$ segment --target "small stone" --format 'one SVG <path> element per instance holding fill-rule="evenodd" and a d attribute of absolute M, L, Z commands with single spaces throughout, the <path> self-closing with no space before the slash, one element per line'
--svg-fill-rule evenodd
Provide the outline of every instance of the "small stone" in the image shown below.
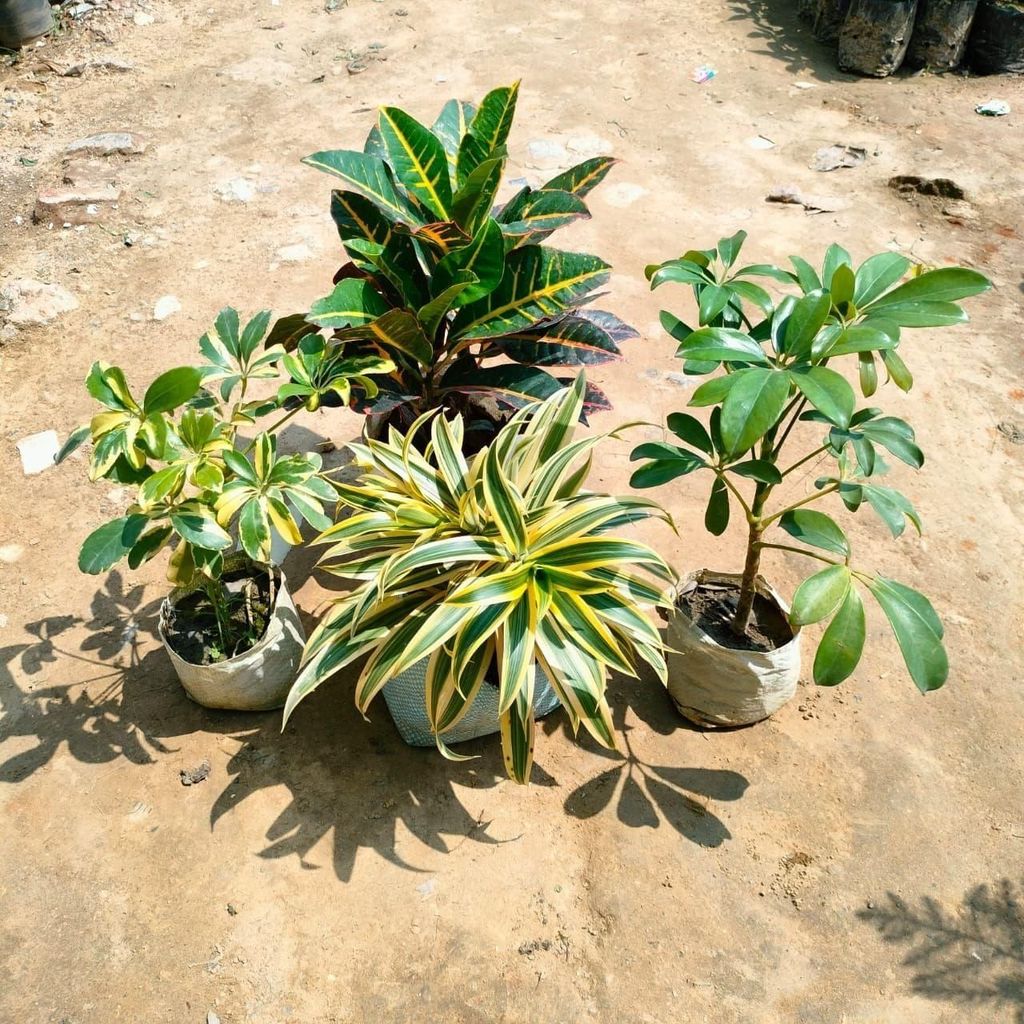
<path fill-rule="evenodd" d="M 238 911 L 234 904 L 229 902 L 226 906 L 227 913 L 231 916 L 236 916 L 238 913 Z"/>
<path fill-rule="evenodd" d="M 144 27 L 151 25 L 155 22 L 155 18 L 151 13 L 140 11 L 134 14 L 133 19 L 135 26 Z"/>
<path fill-rule="evenodd" d="M 129 132 L 106 132 L 97 134 L 72 142 L 64 151 L 69 155 L 91 156 L 134 155 L 144 153 L 148 147 L 148 143 L 137 134 Z"/>
<path fill-rule="evenodd" d="M 276 252 L 276 257 L 281 261 L 287 263 L 303 262 L 312 258 L 314 254 L 311 248 L 305 243 L 296 243 L 279 248 Z"/>
<path fill-rule="evenodd" d="M 74 295 L 60 285 L 46 283 L 33 279 L 20 279 L 10 283 L 0 291 L 0 308 L 5 305 L 9 307 L 6 316 L 9 323 L 20 326 L 31 326 L 48 324 L 60 314 L 76 309 L 79 304 Z"/>
<path fill-rule="evenodd" d="M 942 208 L 942 213 L 950 219 L 965 222 L 971 222 L 977 220 L 977 214 L 973 206 L 968 202 L 964 200 L 951 200 Z"/>
<path fill-rule="evenodd" d="M 198 766 L 190 770 L 183 769 L 179 770 L 180 781 L 183 786 L 191 786 L 202 782 L 209 776 L 211 769 L 210 761 L 204 759 Z"/>
<path fill-rule="evenodd" d="M 153 314 L 154 321 L 163 321 L 181 310 L 181 304 L 178 298 L 173 295 L 166 295 L 157 300 L 154 307 Z"/>
<path fill-rule="evenodd" d="M 21 558 L 24 553 L 24 549 L 20 544 L 13 544 L 0 545 L 0 562 L 7 564 L 14 564 Z"/>
<path fill-rule="evenodd" d="M 256 186 L 245 178 L 236 178 L 223 182 L 215 187 L 214 191 L 217 197 L 226 203 L 246 203 L 253 199 L 256 194 Z"/>
<path fill-rule="evenodd" d="M 55 464 L 54 460 L 60 448 L 60 444 L 55 430 L 48 430 L 27 437 L 16 443 L 21 459 L 25 476 L 36 475 L 50 468 Z"/>
<path fill-rule="evenodd" d="M 120 191 L 114 186 L 106 184 L 63 189 L 46 189 L 39 193 L 32 218 L 38 223 L 81 225 L 101 221 L 112 211 L 120 196 Z"/>

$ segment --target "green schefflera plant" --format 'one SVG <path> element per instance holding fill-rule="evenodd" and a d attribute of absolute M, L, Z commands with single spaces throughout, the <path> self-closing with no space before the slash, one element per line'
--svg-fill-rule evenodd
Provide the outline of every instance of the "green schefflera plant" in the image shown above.
<path fill-rule="evenodd" d="M 712 408 L 708 428 L 690 413 L 673 413 L 666 423 L 680 443 L 658 442 L 638 446 L 631 457 L 646 462 L 632 477 L 633 487 L 652 487 L 699 470 L 714 476 L 704 524 L 714 536 L 725 532 L 734 506 L 742 511 L 748 530 L 746 557 L 731 630 L 741 637 L 748 627 L 763 550 L 778 549 L 798 553 L 823 564 L 794 593 L 789 621 L 796 626 L 829 620 L 814 660 L 813 677 L 819 685 L 834 685 L 851 676 L 861 657 L 867 631 L 861 586 L 878 602 L 892 627 L 912 679 L 923 692 L 940 687 L 949 673 L 942 626 L 929 600 L 905 584 L 854 567 L 848 536 L 828 513 L 808 507 L 836 493 L 851 513 L 868 503 L 897 538 L 909 522 L 920 532 L 921 521 L 907 497 L 879 481 L 887 470 L 882 451 L 918 470 L 925 460 L 909 424 L 870 405 L 860 406 L 852 384 L 834 367 L 838 361 L 856 360 L 862 396 L 870 399 L 877 387 L 880 368 L 899 389 L 909 391 L 914 380 L 899 351 L 903 329 L 950 326 L 968 320 L 958 301 L 989 289 L 989 280 L 973 270 L 955 267 L 921 271 L 902 256 L 888 251 L 870 257 L 855 269 L 849 254 L 837 244 L 828 247 L 820 273 L 801 257 L 791 256 L 792 271 L 766 263 L 734 269 L 746 234 L 741 232 L 712 249 L 689 251 L 682 258 L 646 268 L 652 289 L 670 281 L 692 286 L 700 322 L 696 330 L 666 311 L 661 323 L 677 342 L 686 373 L 702 376 L 725 371 L 697 386 L 689 406 Z M 814 494 L 772 503 L 773 496 L 817 459 L 832 466 L 816 480 Z M 768 278 L 793 290 L 777 301 L 755 279 Z M 765 537 L 775 526 L 796 543 L 778 543 Z"/>
<path fill-rule="evenodd" d="M 406 436 L 393 429 L 387 441 L 351 445 L 362 474 L 355 484 L 338 483 L 340 501 L 355 513 L 324 532 L 315 543 L 329 545 L 320 565 L 334 574 L 363 582 L 334 603 L 308 641 L 303 669 L 285 705 L 285 719 L 323 681 L 358 658 L 367 658 L 355 686 L 356 705 L 363 714 L 389 680 L 428 658 L 424 697 L 431 730 L 442 753 L 454 759 L 444 735 L 458 723 L 489 676 L 498 688 L 501 741 L 508 775 L 520 783 L 528 781 L 534 752 L 534 665 L 540 663 L 576 730 L 581 723 L 604 747 L 616 745 L 604 687 L 609 667 L 633 676 L 640 660 L 666 678 L 660 637 L 640 606 L 664 604 L 673 573 L 658 554 L 643 544 L 614 536 L 614 531 L 648 517 L 668 518 L 655 504 L 637 497 L 617 498 L 582 490 L 598 436 L 574 440 L 573 433 L 585 400 L 582 373 L 572 387 L 517 412 L 486 447 L 467 460 L 462 451 L 463 419 L 427 412 Z M 422 454 L 411 440 L 421 426 L 431 439 Z"/>
<path fill-rule="evenodd" d="M 86 538 L 79 555 L 79 568 L 90 575 L 105 572 L 125 557 L 133 570 L 170 545 L 169 580 L 179 587 L 203 586 L 216 617 L 223 655 L 227 658 L 247 637 L 237 638 L 231 597 L 221 583 L 226 553 L 237 544 L 255 564 L 270 563 L 272 528 L 290 543 L 301 543 L 299 524 L 304 520 L 320 531 L 331 523 L 323 508 L 336 500 L 332 484 L 322 475 L 322 460 L 315 451 L 279 456 L 276 434 L 300 409 L 316 409 L 325 392 L 348 394 L 353 381 L 372 388 L 372 382 L 359 376 L 362 370 L 388 369 L 383 360 L 338 360 L 317 336 L 307 337 L 291 356 L 278 346 L 263 347 L 271 314 L 261 311 L 242 330 L 236 310 L 227 307 L 198 344 L 205 363 L 168 370 L 153 381 L 140 398 L 132 394 L 122 369 L 97 362 L 90 370 L 85 387 L 104 409 L 73 433 L 56 459 L 60 462 L 87 439 L 92 442 L 88 476 L 93 480 L 106 479 L 135 487 L 135 500 L 125 514 L 99 527 Z M 239 441 L 238 430 L 253 430 L 267 416 L 277 417 L 247 445 Z M 253 387 L 265 389 L 284 372 L 288 380 L 267 398 L 253 397 Z"/>
<path fill-rule="evenodd" d="M 331 211 L 350 262 L 338 271 L 332 293 L 314 303 L 308 314 L 285 317 L 275 334 L 289 346 L 304 332 L 329 327 L 347 351 L 392 360 L 393 371 L 372 376 L 380 393 L 359 389 L 354 404 L 405 428 L 421 413 L 442 406 L 495 419 L 494 405 L 509 408 L 551 395 L 566 384 L 547 367 L 578 367 L 619 358 L 619 344 L 637 333 L 610 313 L 581 309 L 608 279 L 609 265 L 594 255 L 557 250 L 540 244 L 558 228 L 589 216 L 584 199 L 615 163 L 608 157 L 592 158 L 551 179 L 538 190 L 525 185 L 503 205 L 498 205 L 519 83 L 490 91 L 478 106 L 451 99 L 429 128 L 397 107 L 383 107 L 362 151 L 341 150 L 315 153 L 303 161 L 342 180 L 346 188 L 332 192 Z M 591 386 L 585 403 L 588 410 L 608 407 L 606 396 Z"/>

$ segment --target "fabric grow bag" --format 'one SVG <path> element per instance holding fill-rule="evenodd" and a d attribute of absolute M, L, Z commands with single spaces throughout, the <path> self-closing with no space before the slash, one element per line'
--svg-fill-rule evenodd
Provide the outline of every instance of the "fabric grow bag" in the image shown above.
<path fill-rule="evenodd" d="M 427 659 L 423 659 L 389 681 L 382 690 L 389 711 L 403 740 L 411 746 L 435 746 L 435 736 L 431 729 L 426 707 L 425 690 Z M 462 718 L 455 727 L 443 733 L 442 738 L 446 744 L 462 742 L 499 732 L 500 726 L 498 711 L 499 689 L 485 681 Z M 557 708 L 560 702 L 539 665 L 535 665 L 534 699 L 533 704 L 535 717 L 543 717 Z"/>
<path fill-rule="evenodd" d="M 298 673 L 305 640 L 305 635 L 283 573 L 277 569 L 275 603 L 263 638 L 247 651 L 235 657 L 209 665 L 199 665 L 188 662 L 172 649 L 166 638 L 165 627 L 176 603 L 192 592 L 194 588 L 178 588 L 167 597 L 161 607 L 158 632 L 182 685 L 191 699 L 202 706 L 213 709 L 256 711 L 275 709 L 282 706 Z"/>
<path fill-rule="evenodd" d="M 677 605 L 669 615 L 666 634 L 669 692 L 680 713 L 689 720 L 706 727 L 728 727 L 752 724 L 770 716 L 794 696 L 800 675 L 800 629 L 794 629 L 793 639 L 771 651 L 740 650 L 723 646 L 692 621 Z M 703 570 L 688 576 L 678 590 L 681 597 L 705 583 L 730 585 L 738 589 L 742 576 Z M 777 592 L 759 576 L 756 581 L 756 592 L 772 601 L 788 616 L 789 608 Z"/>

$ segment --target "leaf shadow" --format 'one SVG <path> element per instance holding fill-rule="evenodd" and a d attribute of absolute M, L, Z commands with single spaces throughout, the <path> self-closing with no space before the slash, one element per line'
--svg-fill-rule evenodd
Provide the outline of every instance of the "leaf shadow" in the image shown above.
<path fill-rule="evenodd" d="M 809 74 L 823 82 L 851 81 L 855 78 L 838 70 L 835 44 L 823 44 L 816 39 L 810 26 L 799 19 L 795 0 L 727 0 L 733 12 L 729 20 L 735 22 L 749 22 L 753 26 L 747 37 L 762 46 L 752 52 L 772 57 L 783 63 L 789 72 Z"/>
<path fill-rule="evenodd" d="M 857 917 L 875 927 L 885 943 L 909 947 L 902 964 L 912 971 L 911 984 L 913 992 L 931 999 L 979 1008 L 986 1005 L 1007 1010 L 1018 1024 L 1024 1024 L 1024 886 L 1005 878 L 991 884 L 979 884 L 967 892 L 957 907 L 948 910 L 931 896 L 924 896 L 916 907 L 894 893 L 887 893 L 884 904 L 858 911 Z"/>
<path fill-rule="evenodd" d="M 565 800 L 564 809 L 573 817 L 585 819 L 597 816 L 614 803 L 618 820 L 630 828 L 658 828 L 664 822 L 685 838 L 703 847 L 717 847 L 732 837 L 726 825 L 712 810 L 712 802 L 740 800 L 748 788 L 748 779 L 735 771 L 648 763 L 637 752 L 630 734 L 639 727 L 632 720 L 638 720 L 658 735 L 667 736 L 685 730 L 660 681 L 644 674 L 639 681 L 613 675 L 608 691 L 616 732 L 622 738 L 624 756 L 605 750 L 580 733 L 579 741 L 598 756 L 617 759 L 617 763 L 594 778 L 576 788 Z M 560 723 L 553 723 L 544 730 L 553 731 Z"/>

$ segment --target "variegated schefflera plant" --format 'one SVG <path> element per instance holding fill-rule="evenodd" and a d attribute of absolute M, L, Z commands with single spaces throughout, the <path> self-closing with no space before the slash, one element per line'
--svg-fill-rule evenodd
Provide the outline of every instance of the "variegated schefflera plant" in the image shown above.
<path fill-rule="evenodd" d="M 256 563 L 270 563 L 271 527 L 290 543 L 302 543 L 299 525 L 304 520 L 320 531 L 331 524 L 324 508 L 337 500 L 317 452 L 277 453 L 277 434 L 298 411 L 316 409 L 326 394 L 349 395 L 353 384 L 372 391 L 373 383 L 361 374 L 366 371 L 387 372 L 391 364 L 377 357 L 343 357 L 339 348 L 329 350 L 322 338 L 308 335 L 290 355 L 279 346 L 264 346 L 271 312 L 259 312 L 242 328 L 236 310 L 226 307 L 198 344 L 203 358 L 199 365 L 175 367 L 158 376 L 140 397 L 134 396 L 120 367 L 94 362 L 86 381 L 86 389 L 102 408 L 89 423 L 75 430 L 57 457 L 59 463 L 87 439 L 93 443 L 89 461 L 90 480 L 106 479 L 135 488 L 134 500 L 126 512 L 97 528 L 84 540 L 79 559 L 80 570 L 92 574 L 104 573 L 124 557 L 134 570 L 168 546 L 172 547 L 167 579 L 179 586 L 203 585 L 216 612 L 222 633 L 232 628 L 220 583 L 226 553 L 235 545 L 235 532 L 241 549 Z M 269 397 L 256 396 L 282 377 L 286 380 Z M 259 430 L 249 444 L 239 441 L 239 431 Z M 271 425 L 259 428 L 262 419 L 277 414 Z"/>
<path fill-rule="evenodd" d="M 337 483 L 341 502 L 355 513 L 326 530 L 314 543 L 328 545 L 319 566 L 360 586 L 335 600 L 308 641 L 302 670 L 285 705 L 285 722 L 302 700 L 346 665 L 366 657 L 355 684 L 355 705 L 364 713 L 389 680 L 426 658 L 425 705 L 438 748 L 446 757 L 459 758 L 445 745 L 445 733 L 457 724 L 490 675 L 499 689 L 500 734 L 507 773 L 521 784 L 529 780 L 534 750 L 534 665 L 539 663 L 562 703 L 575 731 L 581 724 L 602 746 L 616 746 L 605 689 L 609 668 L 635 677 L 640 662 L 646 662 L 664 682 L 666 671 L 660 636 L 642 606 L 665 606 L 674 573 L 652 548 L 615 532 L 647 517 L 669 519 L 657 504 L 636 496 L 614 497 L 583 490 L 593 451 L 603 436 L 573 438 L 586 394 L 582 373 L 572 387 L 516 412 L 489 445 L 467 459 L 462 450 L 463 418 L 426 412 L 405 436 L 392 428 L 387 440 L 350 444 L 361 473 L 355 483 Z M 422 452 L 411 441 L 421 426 L 431 439 Z"/>
<path fill-rule="evenodd" d="M 332 214 L 349 260 L 336 274 L 334 290 L 305 313 L 283 318 L 271 338 L 291 345 L 305 332 L 330 327 L 349 352 L 380 355 L 396 364 L 391 374 L 373 376 L 380 392 L 375 397 L 359 392 L 355 404 L 364 411 L 386 415 L 403 430 L 424 411 L 439 407 L 464 411 L 514 407 L 549 396 L 568 382 L 548 368 L 588 366 L 620 357 L 619 344 L 637 333 L 610 313 L 582 308 L 608 279 L 610 266 L 597 256 L 555 249 L 541 244 L 558 228 L 590 216 L 584 199 L 615 163 L 610 157 L 590 158 L 535 189 L 525 185 L 501 206 L 495 203 L 507 162 L 507 144 L 518 96 L 518 83 L 490 91 L 478 105 L 450 99 L 429 128 L 397 107 L 383 106 L 362 151 L 341 150 L 317 152 L 303 161 L 342 180 L 346 188 L 332 192 Z M 608 408 L 607 399 L 596 387 L 588 388 L 586 409 Z"/>

